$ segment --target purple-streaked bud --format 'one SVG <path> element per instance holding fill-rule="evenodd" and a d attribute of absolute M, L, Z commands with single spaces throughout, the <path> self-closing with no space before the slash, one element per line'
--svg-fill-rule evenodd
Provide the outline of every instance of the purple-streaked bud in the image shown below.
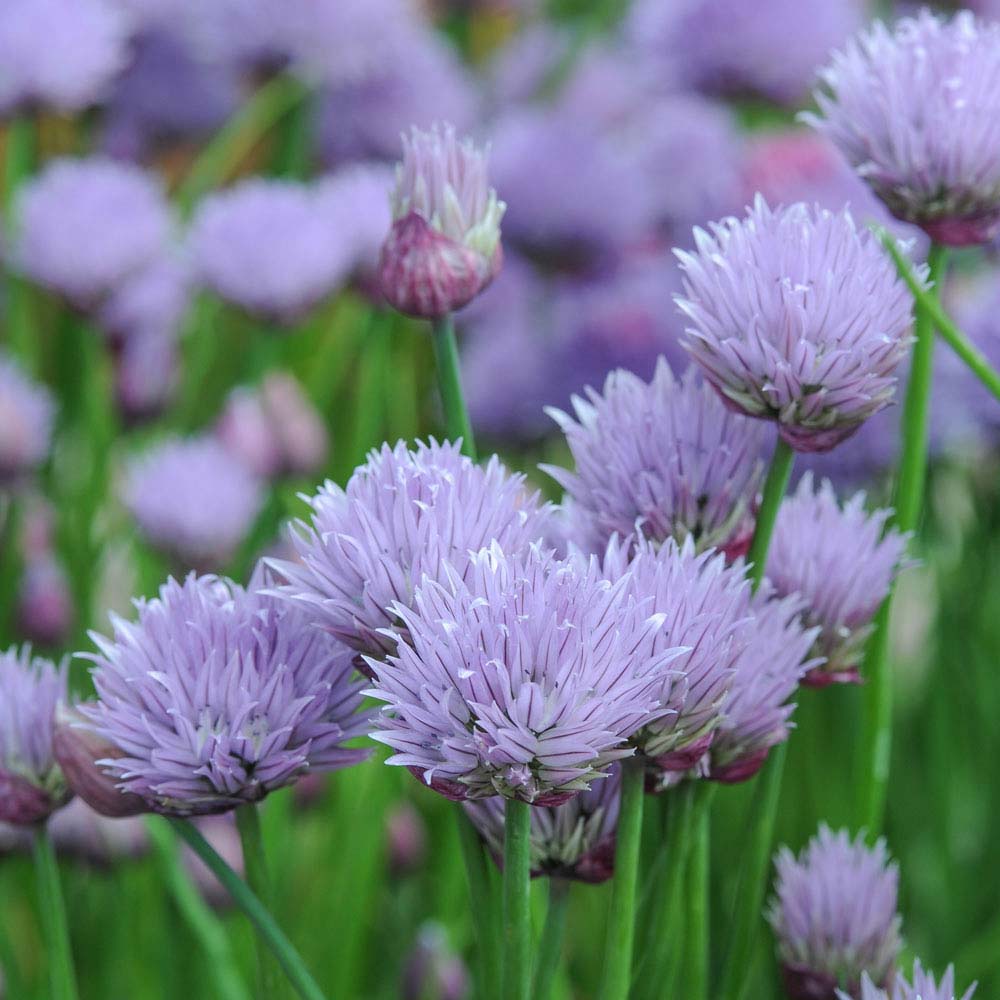
<path fill-rule="evenodd" d="M 475 147 L 470 139 L 459 140 L 451 126 L 437 126 L 426 132 L 414 128 L 409 136 L 403 136 L 404 159 L 397 169 L 396 187 L 392 197 L 393 225 L 382 249 L 378 275 L 383 295 L 394 308 L 406 314 L 429 319 L 438 318 L 467 304 L 491 282 L 501 267 L 500 224 L 505 207 L 487 181 L 487 153 Z"/>
<path fill-rule="evenodd" d="M 402 1000 L 464 1000 L 469 994 L 469 973 L 462 961 L 449 945 L 444 929 L 438 925 L 429 923 L 420 928 L 415 946 L 405 964 L 401 994 Z"/>

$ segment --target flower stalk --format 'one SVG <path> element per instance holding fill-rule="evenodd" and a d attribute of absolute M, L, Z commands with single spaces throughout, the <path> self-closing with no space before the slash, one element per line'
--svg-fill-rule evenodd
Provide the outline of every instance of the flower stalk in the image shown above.
<path fill-rule="evenodd" d="M 503 880 L 503 931 L 504 947 L 501 983 L 501 996 L 506 1000 L 529 1000 L 531 984 L 530 863 L 530 805 L 520 800 L 510 798 L 506 799 Z"/>
<path fill-rule="evenodd" d="M 462 452 L 475 461 L 477 456 L 474 437 L 462 387 L 457 346 L 452 315 L 447 314 L 432 323 L 434 351 L 437 368 L 439 388 L 445 417 L 447 438 L 452 441 L 462 440 Z"/>
<path fill-rule="evenodd" d="M 754 592 L 758 589 L 765 573 L 768 550 L 779 510 L 787 489 L 794 461 L 794 451 L 784 438 L 778 436 L 764 487 L 761 505 L 757 514 L 755 531 L 747 559 L 750 564 L 749 574 Z"/>
<path fill-rule="evenodd" d="M 564 879 L 554 877 L 549 879 L 549 895 L 548 908 L 538 951 L 538 958 L 533 981 L 532 994 L 533 1000 L 550 1000 L 557 973 L 561 963 L 570 888 L 570 884 Z"/>
<path fill-rule="evenodd" d="M 487 1000 L 495 996 L 500 979 L 500 960 L 496 922 L 496 901 L 491 890 L 490 872 L 484 849 L 477 832 L 468 817 L 460 809 L 456 811 L 458 823 L 458 830 L 469 890 L 472 918 L 476 935 L 477 953 L 479 962 L 480 994 Z"/>
<path fill-rule="evenodd" d="M 43 924 L 45 933 L 52 1000 L 77 1000 L 78 995 L 64 902 L 55 852 L 48 826 L 40 823 L 34 831 L 33 852 Z"/>

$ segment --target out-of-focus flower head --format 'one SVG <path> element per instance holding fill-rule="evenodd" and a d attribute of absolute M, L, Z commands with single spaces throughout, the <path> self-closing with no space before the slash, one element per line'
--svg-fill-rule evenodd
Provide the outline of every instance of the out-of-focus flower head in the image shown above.
<path fill-rule="evenodd" d="M 123 342 L 131 337 L 159 333 L 174 339 L 180 329 L 191 302 L 192 280 L 191 269 L 186 259 L 175 253 L 164 253 L 141 270 L 133 273 L 112 293 L 98 313 L 97 320 L 103 331 L 115 342 Z"/>
<path fill-rule="evenodd" d="M 154 175 L 137 166 L 96 156 L 82 159 L 62 158 L 51 161 L 40 173 L 21 188 L 16 198 L 12 263 L 30 279 L 62 295 L 81 308 L 95 308 L 129 278 L 154 262 L 168 242 L 172 226 L 170 211 L 161 182 Z"/>
<path fill-rule="evenodd" d="M 128 31 L 127 20 L 111 0 L 6 0 L 0 22 L 0 115 L 37 106 L 68 112 L 77 111 L 95 103 L 105 96 L 110 84 L 125 63 Z"/>
<path fill-rule="evenodd" d="M 728 407 L 748 415 L 776 421 L 780 435 L 797 451 L 827 451 L 851 435 L 865 420 L 892 400 L 896 384 L 895 370 L 906 354 L 910 339 L 912 298 L 876 237 L 865 229 L 858 229 L 847 209 L 836 213 L 799 203 L 772 211 L 760 197 L 744 219 L 730 218 L 695 232 L 695 251 L 675 250 L 684 272 L 684 294 L 676 301 L 690 322 L 685 346 Z"/>
<path fill-rule="evenodd" d="M 442 583 L 425 577 L 409 605 L 397 604 L 391 609 L 405 630 L 405 638 L 384 661 L 367 660 L 376 677 L 372 694 L 385 703 L 372 737 L 396 751 L 386 763 L 406 766 L 431 787 L 453 800 L 501 795 L 539 805 L 556 805 L 585 789 L 616 760 L 633 754 L 627 740 L 665 712 L 657 697 L 668 664 L 687 650 L 655 642 L 666 616 L 653 613 L 650 600 L 637 601 L 630 595 L 627 576 L 613 584 L 604 578 L 596 560 L 563 562 L 537 545 L 508 557 L 496 542 L 471 556 L 464 576 L 447 568 Z"/>
<path fill-rule="evenodd" d="M 66 638 L 74 620 L 74 601 L 65 570 L 52 554 L 48 553 L 29 558 L 26 562 L 20 584 L 17 607 L 17 621 L 19 630 L 25 639 L 47 646 L 60 645 Z"/>
<path fill-rule="evenodd" d="M 815 95 L 821 114 L 805 117 L 831 139 L 897 218 L 920 225 L 936 241 L 958 247 L 988 242 L 1000 227 L 1000 24 L 978 20 L 966 10 L 947 20 L 924 10 L 915 17 L 901 19 L 891 30 L 879 21 L 848 44 L 821 75 L 826 87 Z"/>
<path fill-rule="evenodd" d="M 0 654 L 0 821 L 21 825 L 40 823 L 68 801 L 70 796 L 62 773 L 53 755 L 53 725 L 57 705 L 67 699 L 67 671 L 65 662 L 58 668 L 49 660 L 32 656 L 30 647 L 12 647 Z"/>
<path fill-rule="evenodd" d="M 786 846 L 776 855 L 776 894 L 766 915 L 776 935 L 786 992 L 792 1000 L 835 1000 L 838 986 L 856 997 L 863 972 L 879 985 L 887 984 L 902 946 L 897 908 L 898 868 L 891 862 L 883 839 L 869 849 L 862 834 L 852 841 L 846 830 L 835 833 L 823 824 L 798 859 Z"/>
<path fill-rule="evenodd" d="M 765 581 L 750 603 L 753 617 L 752 637 L 736 658 L 733 675 L 721 722 L 717 729 L 705 763 L 708 778 L 725 783 L 745 782 L 762 767 L 771 749 L 787 739 L 795 706 L 790 701 L 805 673 L 819 665 L 820 660 L 808 658 L 820 628 L 804 628 L 801 617 L 805 604 L 798 596 L 775 598 L 769 583 Z"/>
<path fill-rule="evenodd" d="M 414 128 L 408 136 L 403 135 L 404 157 L 397 169 L 396 187 L 392 196 L 393 224 L 380 254 L 379 276 L 382 293 L 393 308 L 410 315 L 436 319 L 467 304 L 491 282 L 501 267 L 500 223 L 506 207 L 489 185 L 486 151 L 477 148 L 469 138 L 460 140 L 451 126 L 436 126 L 426 133 Z"/>
<path fill-rule="evenodd" d="M 617 371 L 608 376 L 603 395 L 589 389 L 586 399 L 574 398 L 576 420 L 561 411 L 550 411 L 566 435 L 576 466 L 576 473 L 550 466 L 543 467 L 566 491 L 578 547 L 599 552 L 614 533 L 627 538 L 634 530 L 654 542 L 691 537 L 699 549 L 717 547 L 737 556 L 747 549 L 753 528 L 753 506 L 763 467 L 761 455 L 765 436 L 762 427 L 738 414 L 729 413 L 709 386 L 701 382 L 693 366 L 678 380 L 663 360 L 649 384 L 629 372 Z"/>
<path fill-rule="evenodd" d="M 444 928 L 437 924 L 425 923 L 419 930 L 416 943 L 404 966 L 400 996 L 402 1000 L 465 1000 L 470 994 L 470 979 L 468 970 L 461 958 L 450 946 Z"/>
<path fill-rule="evenodd" d="M 179 368 L 179 351 L 175 332 L 153 329 L 130 336 L 124 343 L 116 359 L 115 382 L 116 401 L 123 415 L 130 421 L 147 420 L 160 414 L 170 402 L 177 387 Z"/>
<path fill-rule="evenodd" d="M 873 983 L 867 972 L 861 977 L 861 990 L 858 1000 L 959 1000 L 954 983 L 954 968 L 950 965 L 938 982 L 929 971 L 924 970 L 918 958 L 914 963 L 912 982 L 908 981 L 902 973 L 897 973 L 889 991 L 883 990 Z M 962 996 L 960 1000 L 971 1000 L 978 985 L 974 983 Z M 838 989 L 837 994 L 838 1000 L 853 1000 L 851 996 Z"/>
<path fill-rule="evenodd" d="M 30 379 L 10 356 L 0 348 L 0 486 L 35 469 L 44 462 L 49 452 L 56 407 L 54 399 L 48 389 Z"/>
<path fill-rule="evenodd" d="M 283 475 L 299 475 L 316 471 L 326 456 L 328 445 L 326 429 L 319 415 L 304 395 L 299 383 L 287 373 L 274 371 L 266 376 L 258 389 L 238 388 L 231 393 L 216 428 L 216 435 L 223 444 L 258 476 L 265 479 Z"/>
<path fill-rule="evenodd" d="M 219 577 L 190 575 L 182 584 L 170 578 L 154 600 L 136 600 L 137 621 L 131 622 L 112 616 L 113 637 L 91 634 L 99 652 L 85 655 L 94 662 L 93 678 L 99 701 L 82 707 L 80 745 L 95 737 L 106 742 L 105 755 L 92 761 L 108 785 L 142 800 L 148 810 L 177 816 L 221 812 L 261 798 L 312 770 L 330 770 L 351 765 L 367 757 L 367 750 L 346 748 L 345 742 L 366 732 L 369 718 L 359 710 L 362 699 L 359 681 L 352 679 L 351 653 L 319 630 L 310 629 L 297 610 L 257 592 L 264 580 L 259 570 L 247 590 Z M 66 772 L 75 789 L 100 811 L 104 801 L 89 795 L 89 785 L 76 785 L 74 771 Z M 73 724 L 65 732 L 72 740 Z"/>
<path fill-rule="evenodd" d="M 782 502 L 768 554 L 766 575 L 779 595 L 799 594 L 806 602 L 805 617 L 809 624 L 821 627 L 815 650 L 825 661 L 807 674 L 805 683 L 821 687 L 831 683 L 860 681 L 858 669 L 875 614 L 888 593 L 906 551 L 906 537 L 893 530 L 885 530 L 892 511 L 883 508 L 869 513 L 865 508 L 866 494 L 858 492 L 841 507 L 829 480 L 814 489 L 812 474 L 804 475 L 795 493 Z"/>
<path fill-rule="evenodd" d="M 213 437 L 169 439 L 132 458 L 126 470 L 123 493 L 124 502 L 135 519 L 141 533 L 148 542 L 183 563 L 186 568 L 215 568 L 225 563 L 248 532 L 263 501 L 261 481 Z"/>
<path fill-rule="evenodd" d="M 292 323 L 333 292 L 347 278 L 352 264 L 350 236 L 331 227 L 325 214 L 321 188 L 297 182 L 256 177 L 247 179 L 204 199 L 193 220 L 189 238 L 192 261 L 197 278 L 223 299 L 255 315 L 277 323 Z"/>
<path fill-rule="evenodd" d="M 531 870 L 533 877 L 543 876 L 595 883 L 606 881 L 613 875 L 615 840 L 620 800 L 620 766 L 612 765 L 607 777 L 595 780 L 589 789 L 556 806 L 537 806 L 531 810 Z M 495 797 L 486 800 L 465 802 L 463 807 L 498 863 L 503 857 L 504 825 L 504 801 Z"/>
<path fill-rule="evenodd" d="M 329 481 L 308 501 L 312 509 L 311 523 L 297 522 L 291 536 L 299 561 L 273 562 L 272 566 L 285 581 L 280 593 L 299 604 L 315 622 L 358 651 L 378 657 L 395 648 L 395 640 L 382 631 L 400 623 L 391 607 L 396 602 L 409 605 L 415 588 L 424 579 L 447 582 L 446 565 L 463 578 L 470 569 L 471 554 L 495 541 L 513 556 L 544 535 L 548 509 L 539 505 L 538 496 L 527 491 L 523 475 L 511 475 L 495 456 L 483 467 L 462 455 L 458 444 L 431 442 L 409 450 L 403 442 L 371 452 L 366 464 L 356 469 L 344 489 Z"/>

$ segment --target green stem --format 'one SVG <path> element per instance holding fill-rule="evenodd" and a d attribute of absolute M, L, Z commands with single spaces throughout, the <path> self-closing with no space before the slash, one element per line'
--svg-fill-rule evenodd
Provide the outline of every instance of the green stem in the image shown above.
<path fill-rule="evenodd" d="M 327 1000 L 307 969 L 301 957 L 260 900 L 248 886 L 225 862 L 190 821 L 173 818 L 168 821 L 176 832 L 205 864 L 229 893 L 234 902 L 252 922 L 263 942 L 276 957 L 289 981 L 303 1000 Z"/>
<path fill-rule="evenodd" d="M 146 823 L 147 832 L 155 850 L 164 881 L 179 911 L 203 949 L 214 981 L 215 994 L 222 1000 L 248 1000 L 248 993 L 236 968 L 225 930 L 192 882 L 181 861 L 175 837 L 168 828 L 153 818 Z"/>
<path fill-rule="evenodd" d="M 553 878 L 549 879 L 549 900 L 545 923 L 538 951 L 538 959 L 534 977 L 532 994 L 533 1000 L 549 1000 L 562 957 L 570 886 L 564 879 Z"/>
<path fill-rule="evenodd" d="M 506 800 L 503 879 L 503 928 L 504 948 L 501 981 L 501 995 L 504 1000 L 526 1000 L 530 997 L 531 971 L 530 941 L 531 935 L 530 912 L 530 829 L 531 807 L 525 802 L 512 798 Z"/>
<path fill-rule="evenodd" d="M 463 809 L 457 811 L 459 834 L 469 889 L 472 918 L 475 930 L 480 979 L 480 995 L 486 998 L 495 995 L 500 979 L 500 967 L 496 921 L 496 902 L 491 891 L 488 862 L 479 836 Z"/>
<path fill-rule="evenodd" d="M 602 1000 L 624 1000 L 628 997 L 631 977 L 638 873 L 644 799 L 644 760 L 634 757 L 625 760 L 622 766 L 621 799 L 615 853 L 615 871 L 612 886 L 603 974 L 598 996 Z"/>
<path fill-rule="evenodd" d="M 884 230 L 879 230 L 880 238 L 896 264 L 898 272 L 914 296 L 918 309 L 927 316 L 947 343 L 996 398 L 1000 400 L 1000 374 L 948 315 L 940 301 L 940 272 L 935 278 L 933 270 L 941 271 L 945 250 L 936 244 L 932 249 L 929 261 L 931 265 L 933 285 L 929 289 L 922 284 L 915 274 L 910 263 L 902 253 L 891 235 Z"/>
<path fill-rule="evenodd" d="M 711 835 L 710 810 L 706 807 L 701 810 L 694 823 L 691 855 L 689 860 L 687 878 L 688 917 L 686 924 L 688 939 L 685 949 L 688 956 L 685 981 L 686 991 L 690 1000 L 708 1000 L 709 978 L 710 907 L 709 892 L 709 859 Z"/>
<path fill-rule="evenodd" d="M 52 1000 L 77 1000 L 77 989 L 64 902 L 55 852 L 47 826 L 41 825 L 34 831 L 33 850 L 43 922 L 45 933 Z"/>
<path fill-rule="evenodd" d="M 920 519 L 926 478 L 930 396 L 933 379 L 933 360 L 935 315 L 924 302 L 937 303 L 945 269 L 946 249 L 933 243 L 928 259 L 932 292 L 918 297 L 911 368 L 902 415 L 902 446 L 895 492 L 895 524 L 901 532 L 915 533 Z M 890 667 L 889 632 L 893 591 L 889 593 L 875 618 L 875 628 L 866 652 L 865 671 L 865 723 L 862 727 L 861 774 L 867 776 L 860 787 L 859 826 L 866 828 L 871 837 L 877 836 L 882 827 L 889 774 L 892 724 L 892 679 Z M 896 245 L 885 243 L 897 254 Z"/>
<path fill-rule="evenodd" d="M 451 441 L 462 440 L 462 451 L 471 458 L 476 460 L 476 448 L 471 423 L 463 394 L 453 318 L 448 314 L 433 322 L 433 338 L 439 385 L 445 418 L 447 438 Z"/>
<path fill-rule="evenodd" d="M 778 436 L 764 487 L 761 506 L 757 514 L 755 531 L 747 559 L 750 564 L 749 573 L 754 591 L 758 588 L 764 576 L 768 550 L 779 510 L 786 491 L 794 461 L 794 452 L 788 443 Z"/>

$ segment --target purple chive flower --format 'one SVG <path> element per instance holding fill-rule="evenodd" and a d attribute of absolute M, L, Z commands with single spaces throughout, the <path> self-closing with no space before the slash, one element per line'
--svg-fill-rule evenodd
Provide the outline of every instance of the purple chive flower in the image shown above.
<path fill-rule="evenodd" d="M 613 875 L 615 840 L 620 800 L 620 767 L 613 764 L 607 777 L 595 781 L 589 789 L 556 806 L 537 806 L 531 810 L 531 870 L 534 877 L 544 876 L 593 883 L 604 882 Z M 463 807 L 483 839 L 493 857 L 500 863 L 503 853 L 504 829 L 504 800 L 495 798 L 465 802 Z"/>
<path fill-rule="evenodd" d="M 808 121 L 830 138 L 896 217 L 921 226 L 934 240 L 954 247 L 987 243 L 1000 228 L 1000 24 L 979 21 L 966 10 L 947 20 L 923 10 L 917 17 L 901 19 L 891 30 L 879 22 L 848 44 L 821 75 L 827 88 L 816 93 L 820 116 L 806 115 Z"/>
<path fill-rule="evenodd" d="M 9 114 L 38 105 L 62 112 L 75 112 L 95 103 L 104 96 L 110 83 L 126 62 L 127 26 L 125 19 L 114 3 L 103 0 L 5 0 L 3 16 L 0 20 L 0 114 Z"/>
<path fill-rule="evenodd" d="M 20 585 L 17 607 L 17 618 L 18 628 L 22 636 L 29 640 L 47 646 L 61 645 L 66 639 L 74 619 L 74 607 L 73 596 L 65 570 L 50 552 L 27 558 Z"/>
<path fill-rule="evenodd" d="M 54 399 L 48 389 L 34 382 L 24 373 L 16 362 L 0 348 L 0 487 L 37 468 L 48 457 L 56 408 Z"/>
<path fill-rule="evenodd" d="M 696 251 L 676 251 L 684 273 L 684 295 L 676 301 L 690 322 L 685 346 L 728 407 L 749 416 L 776 420 L 780 435 L 798 451 L 827 451 L 851 435 L 864 421 L 891 401 L 896 385 L 895 370 L 905 356 L 910 340 L 912 298 L 877 239 L 867 230 L 857 228 L 848 210 L 836 213 L 799 203 L 772 211 L 760 197 L 743 220 L 730 218 L 695 232 Z"/>
<path fill-rule="evenodd" d="M 486 152 L 477 148 L 470 139 L 459 140 L 451 126 L 436 126 L 426 133 L 414 128 L 408 136 L 403 135 L 404 159 L 397 169 L 397 182 L 392 198 L 393 225 L 382 249 L 379 268 L 380 287 L 387 301 L 401 313 L 436 319 L 467 304 L 489 284 L 501 267 L 500 223 L 506 207 L 488 183 Z"/>
<path fill-rule="evenodd" d="M 186 259 L 175 253 L 163 253 L 144 268 L 131 274 L 107 299 L 97 316 L 97 323 L 113 342 L 120 343 L 134 336 L 158 334 L 173 338 L 178 334 L 191 304 L 192 292 L 192 276 L 190 267 Z"/>
<path fill-rule="evenodd" d="M 819 627 L 805 628 L 800 617 L 805 603 L 797 596 L 775 598 L 767 581 L 752 600 L 750 610 L 753 616 L 752 635 L 736 659 L 728 697 L 705 763 L 708 778 L 725 783 L 748 781 L 762 767 L 771 749 L 788 738 L 794 706 L 789 700 L 794 694 L 802 677 L 821 661 L 808 658 L 819 632 Z"/>
<path fill-rule="evenodd" d="M 780 509 L 768 554 L 766 574 L 779 595 L 799 594 L 806 602 L 805 618 L 809 624 L 821 627 L 815 649 L 825 660 L 809 672 L 804 682 L 813 686 L 860 681 L 858 669 L 875 614 L 888 593 L 905 554 L 906 537 L 893 530 L 885 530 L 892 511 L 885 508 L 868 513 L 865 509 L 865 493 L 857 493 L 841 507 L 829 480 L 814 489 L 812 474 L 804 475 L 795 493 L 784 500 Z"/>
<path fill-rule="evenodd" d="M 327 224 L 320 188 L 286 180 L 250 178 L 205 199 L 196 213 L 189 238 L 192 261 L 197 277 L 222 299 L 268 321 L 285 324 L 294 322 L 331 294 L 347 278 L 351 265 L 349 237 Z"/>
<path fill-rule="evenodd" d="M 80 738 L 107 741 L 106 755 L 93 763 L 120 792 L 140 798 L 148 810 L 177 816 L 221 812 L 255 801 L 311 771 L 338 769 L 365 759 L 367 750 L 346 748 L 345 742 L 366 732 L 369 719 L 358 710 L 362 700 L 360 681 L 352 679 L 351 653 L 319 630 L 310 629 L 297 610 L 255 591 L 264 582 L 258 570 L 247 591 L 222 577 L 189 575 L 182 584 L 170 578 L 156 598 L 136 600 L 137 620 L 132 623 L 112 615 L 113 637 L 91 634 L 99 652 L 82 655 L 94 662 L 93 678 L 99 701 L 80 709 L 86 721 Z M 88 800 L 95 808 L 102 809 L 102 799 Z M 87 798 L 89 786 L 78 789 Z"/>
<path fill-rule="evenodd" d="M 470 979 L 468 970 L 461 958 L 450 946 L 444 928 L 434 923 L 425 923 L 419 930 L 416 943 L 405 963 L 399 996 L 401 1000 L 465 1000 L 470 996 Z"/>
<path fill-rule="evenodd" d="M 40 823 L 68 801 L 70 796 L 62 773 L 53 756 L 53 723 L 57 705 L 67 699 L 67 663 L 57 667 L 49 660 L 32 656 L 29 646 L 13 647 L 0 654 L 0 821 L 21 825 Z"/>
<path fill-rule="evenodd" d="M 875 985 L 866 972 L 862 977 L 859 1000 L 959 1000 L 954 983 L 954 968 L 950 965 L 938 983 L 930 972 L 925 972 L 919 960 L 914 961 L 912 983 L 906 980 L 902 973 L 897 973 L 888 992 Z M 960 999 L 970 1000 L 975 992 L 977 984 L 973 983 Z M 838 990 L 837 994 L 838 1000 L 852 1000 L 851 996 Z"/>
<path fill-rule="evenodd" d="M 864 972 L 878 985 L 888 983 L 901 948 L 900 918 L 897 912 L 898 869 L 889 859 L 884 840 L 869 849 L 862 834 L 852 841 L 846 831 L 835 833 L 823 824 L 798 859 L 785 847 L 776 855 L 776 894 L 766 915 L 776 935 L 786 992 L 792 1000 L 836 1000 L 838 986 L 856 997 Z"/>
<path fill-rule="evenodd" d="M 614 533 L 626 538 L 635 530 L 654 542 L 692 537 L 699 548 L 718 547 L 735 556 L 744 552 L 752 535 L 754 498 L 762 475 L 761 453 L 765 435 L 759 425 L 725 409 L 709 386 L 701 383 L 692 367 L 678 381 L 664 360 L 649 384 L 627 371 L 613 372 L 606 381 L 603 396 L 589 389 L 587 399 L 575 398 L 576 420 L 561 411 L 551 411 L 566 436 L 576 464 L 576 473 L 549 466 L 543 468 L 564 487 L 575 524 L 574 541 L 588 551 L 600 551 Z"/>
<path fill-rule="evenodd" d="M 311 525 L 298 521 L 290 536 L 299 560 L 272 564 L 285 583 L 280 592 L 300 604 L 318 624 L 358 651 L 378 657 L 395 648 L 395 641 L 382 631 L 399 622 L 390 607 L 396 602 L 408 605 L 422 579 L 447 583 L 446 565 L 463 577 L 471 570 L 471 554 L 495 541 L 512 556 L 543 536 L 549 508 L 539 506 L 537 494 L 528 493 L 523 475 L 510 475 L 495 456 L 483 467 L 460 454 L 459 444 L 431 442 L 409 450 L 403 442 L 370 453 L 367 463 L 356 470 L 344 489 L 328 481 L 309 502 L 312 509 Z"/>
<path fill-rule="evenodd" d="M 208 568 L 220 566 L 228 560 L 249 530 L 262 504 L 262 487 L 258 478 L 213 438 L 169 439 L 132 458 L 126 469 L 123 498 L 146 541 L 189 567 Z"/>
<path fill-rule="evenodd" d="M 115 382 L 116 401 L 123 415 L 130 421 L 136 422 L 153 418 L 164 411 L 172 399 L 178 384 L 179 364 L 179 350 L 176 333 L 152 329 L 147 332 L 137 333 L 125 341 L 116 359 Z"/>
<path fill-rule="evenodd" d="M 398 631 L 396 652 L 383 661 L 367 660 L 376 677 L 372 695 L 385 703 L 372 737 L 396 751 L 386 763 L 406 766 L 429 786 L 455 800 L 501 795 L 540 805 L 558 805 L 607 772 L 612 762 L 632 754 L 628 739 L 665 713 L 657 698 L 667 664 L 687 650 L 655 642 L 665 616 L 653 612 L 650 600 L 637 601 L 629 594 L 627 575 L 614 584 L 603 578 L 597 560 L 563 562 L 537 545 L 508 557 L 496 542 L 470 556 L 464 577 L 449 567 L 440 582 L 424 577 L 410 605 L 394 604 L 391 611 L 405 630 L 405 642 Z"/>
<path fill-rule="evenodd" d="M 123 283 L 158 258 L 171 233 L 170 212 L 160 180 L 142 168 L 97 156 L 85 159 L 61 158 L 51 162 L 19 191 L 15 205 L 16 219 L 13 262 L 28 278 L 62 295 L 81 308 L 94 308 Z"/>

